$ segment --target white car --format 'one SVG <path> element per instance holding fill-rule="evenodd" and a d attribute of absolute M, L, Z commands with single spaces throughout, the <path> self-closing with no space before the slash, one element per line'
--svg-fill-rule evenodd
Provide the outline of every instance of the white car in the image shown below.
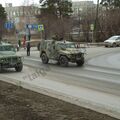
<path fill-rule="evenodd" d="M 117 36 L 113 36 L 108 39 L 104 41 L 105 47 L 115 47 L 120 46 L 120 35 L 115 35 Z"/>

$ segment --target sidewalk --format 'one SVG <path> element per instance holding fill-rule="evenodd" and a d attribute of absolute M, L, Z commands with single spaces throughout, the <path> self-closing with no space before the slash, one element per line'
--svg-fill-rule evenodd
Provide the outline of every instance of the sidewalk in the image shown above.
<path fill-rule="evenodd" d="M 109 116 L 92 111 L 91 110 L 82 108 L 83 107 L 76 106 L 72 104 L 61 101 L 60 100 L 37 93 L 21 88 L 17 86 L 16 86 L 6 83 L 0 81 L 0 116 L 1 120 L 23 120 L 117 120 L 117 119 L 109 117 Z"/>
<path fill-rule="evenodd" d="M 117 118 L 120 118 L 120 97 L 110 94 L 105 93 L 98 91 L 94 91 L 96 90 L 92 89 L 71 85 L 64 83 L 56 81 L 54 81 L 51 77 L 47 76 L 48 75 L 44 76 L 43 73 L 42 75 L 40 69 L 35 69 L 27 67 L 24 67 L 24 70 L 20 73 L 9 73 L 8 75 L 4 74 L 1 75 L 0 79 L 5 82 L 8 82 L 27 89 L 50 96 L 55 98 L 60 99 L 79 106 L 83 106 L 83 107 L 97 111 Z M 48 73 L 46 74 L 49 74 L 49 70 Z M 81 119 L 76 119 L 79 120 Z M 49 79 L 47 78 L 49 77 Z M 107 118 L 106 120 L 108 120 Z"/>
<path fill-rule="evenodd" d="M 32 47 L 30 52 L 30 56 L 27 56 L 27 52 L 26 49 L 22 48 L 21 48 L 19 52 L 18 50 L 18 54 L 20 54 L 25 57 L 32 58 L 37 58 L 35 59 L 41 58 L 39 56 L 39 52 L 36 47 Z"/>

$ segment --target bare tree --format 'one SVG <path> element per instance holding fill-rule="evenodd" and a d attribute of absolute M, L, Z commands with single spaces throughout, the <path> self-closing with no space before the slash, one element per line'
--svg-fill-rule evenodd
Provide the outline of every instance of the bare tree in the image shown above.
<path fill-rule="evenodd" d="M 99 23 L 100 29 L 102 34 L 98 36 L 102 37 L 101 38 L 100 37 L 101 41 L 103 41 L 107 38 L 113 35 L 115 35 L 120 34 L 120 26 L 119 28 L 120 24 L 120 0 L 101 0 L 101 3 L 100 3 L 102 6 L 100 11 L 99 12 Z"/>
<path fill-rule="evenodd" d="M 41 15 L 39 16 L 37 16 L 39 22 L 43 24 L 44 24 L 45 28 L 44 35 L 45 35 L 45 39 L 51 38 L 51 37 L 56 34 L 60 37 L 58 38 L 64 38 L 66 33 L 69 33 L 71 29 L 72 25 L 71 22 L 72 20 L 69 13 L 73 12 L 72 11 L 71 6 L 72 8 L 72 3 L 67 0 L 66 1 L 62 0 L 52 0 L 54 1 L 50 0 L 40 0 L 40 3 L 43 3 L 41 10 Z"/>
<path fill-rule="evenodd" d="M 6 20 L 6 14 L 5 10 L 0 3 L 0 26 L 1 24 L 0 29 L 0 39 L 2 39 L 2 37 L 4 30 L 4 24 Z"/>
<path fill-rule="evenodd" d="M 111 9 L 107 10 L 109 9 L 105 10 L 107 9 L 103 10 L 100 12 L 100 16 L 99 20 L 102 32 L 104 36 L 103 35 L 103 40 L 104 40 L 109 37 L 113 35 L 115 35 L 120 34 L 120 26 L 119 28 L 120 24 L 120 9 Z"/>

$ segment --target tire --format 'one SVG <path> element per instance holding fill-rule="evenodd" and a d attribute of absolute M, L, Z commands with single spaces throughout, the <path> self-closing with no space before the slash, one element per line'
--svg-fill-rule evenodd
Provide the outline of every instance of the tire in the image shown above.
<path fill-rule="evenodd" d="M 16 72 L 21 72 L 23 68 L 23 63 L 19 63 L 15 68 Z"/>
<path fill-rule="evenodd" d="M 113 45 L 113 47 L 117 47 L 116 43 L 113 43 L 112 47 Z"/>
<path fill-rule="evenodd" d="M 46 54 L 47 53 L 42 53 L 41 57 L 43 65 L 44 64 L 48 64 L 49 60 Z"/>
<path fill-rule="evenodd" d="M 77 66 L 83 66 L 84 62 L 84 58 L 80 59 L 82 60 L 76 61 Z"/>
<path fill-rule="evenodd" d="M 59 61 L 59 62 L 61 66 L 66 67 L 68 66 L 68 62 L 69 62 L 67 57 L 65 56 L 60 56 Z"/>

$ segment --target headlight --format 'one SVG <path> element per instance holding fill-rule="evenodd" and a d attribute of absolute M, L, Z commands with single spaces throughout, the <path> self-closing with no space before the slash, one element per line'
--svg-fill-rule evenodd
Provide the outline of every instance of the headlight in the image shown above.
<path fill-rule="evenodd" d="M 82 52 L 81 57 L 84 57 L 84 54 Z"/>
<path fill-rule="evenodd" d="M 81 53 L 86 53 L 86 49 L 84 48 L 82 48 L 80 49 Z"/>
<path fill-rule="evenodd" d="M 4 62 L 6 60 L 2 58 L 1 57 L 0 62 Z"/>

